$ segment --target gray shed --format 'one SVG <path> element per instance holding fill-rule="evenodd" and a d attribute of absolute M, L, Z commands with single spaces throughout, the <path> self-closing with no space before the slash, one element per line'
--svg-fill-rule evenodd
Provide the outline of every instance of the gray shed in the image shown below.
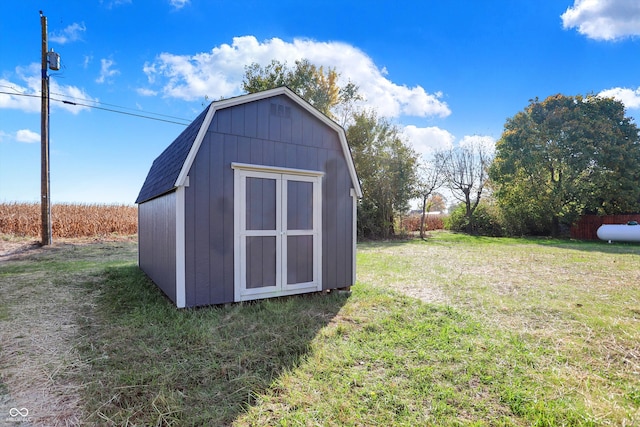
<path fill-rule="evenodd" d="M 328 118 L 287 88 L 283 87 L 211 103 L 154 161 L 137 198 L 138 210 L 139 266 L 178 307 L 190 307 L 273 297 L 349 287 L 355 280 L 356 226 L 356 201 L 362 194 L 343 128 Z"/>

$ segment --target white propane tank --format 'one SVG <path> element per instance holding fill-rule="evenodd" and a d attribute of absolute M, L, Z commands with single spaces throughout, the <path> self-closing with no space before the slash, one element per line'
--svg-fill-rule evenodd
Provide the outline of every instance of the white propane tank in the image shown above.
<path fill-rule="evenodd" d="M 607 241 L 610 243 L 613 241 L 620 242 L 640 242 L 640 225 L 635 221 L 631 221 L 626 224 L 604 224 L 599 227 L 597 231 L 597 235 L 599 239 Z"/>

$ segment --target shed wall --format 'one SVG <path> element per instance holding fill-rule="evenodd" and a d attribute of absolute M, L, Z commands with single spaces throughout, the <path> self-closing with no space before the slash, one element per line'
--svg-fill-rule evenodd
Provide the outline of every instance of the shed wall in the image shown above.
<path fill-rule="evenodd" d="M 352 184 L 337 133 L 285 96 L 278 96 L 217 111 L 189 172 L 189 186 L 185 191 L 186 306 L 191 306 L 232 302 L 234 297 L 234 198 L 234 176 L 231 163 L 236 162 L 278 167 L 323 171 L 323 240 L 322 267 L 323 289 L 339 288 L 352 285 L 353 228 L 351 188 Z"/>
<path fill-rule="evenodd" d="M 173 192 L 140 204 L 138 208 L 138 234 L 139 256 L 139 266 L 172 301 L 176 302 L 176 193 Z"/>

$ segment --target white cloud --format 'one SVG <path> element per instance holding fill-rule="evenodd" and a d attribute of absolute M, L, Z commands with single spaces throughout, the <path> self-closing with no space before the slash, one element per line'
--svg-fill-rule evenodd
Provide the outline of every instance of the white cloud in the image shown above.
<path fill-rule="evenodd" d="M 27 129 L 21 129 L 23 130 L 18 130 L 16 133 L 16 141 L 26 143 L 33 143 L 40 142 L 41 140 L 40 134 L 37 133 Z"/>
<path fill-rule="evenodd" d="M 495 151 L 495 140 L 493 137 L 489 136 L 471 135 L 473 136 L 466 136 L 462 138 L 459 143 L 459 147 L 470 147 L 475 146 L 484 148 L 485 152 L 488 154 L 493 155 Z"/>
<path fill-rule="evenodd" d="M 564 29 L 577 28 L 579 33 L 596 40 L 615 40 L 627 37 L 640 35 L 640 3 L 636 0 L 575 0 L 574 5 L 568 8 L 562 17 Z"/>
<path fill-rule="evenodd" d="M 120 71 L 116 69 L 111 69 L 115 64 L 114 60 L 102 58 L 101 61 L 101 68 L 99 76 L 95 81 L 100 84 L 105 83 L 111 83 L 111 78 L 115 76 L 120 74 Z"/>
<path fill-rule="evenodd" d="M 0 109 L 15 109 L 30 112 L 40 111 L 40 98 L 25 95 L 39 95 L 39 88 L 37 93 L 33 90 L 31 90 L 15 83 L 5 79 L 0 79 L 0 86 L 3 92 L 10 92 L 0 94 Z"/>
<path fill-rule="evenodd" d="M 144 96 L 155 96 L 159 93 L 157 91 L 146 88 L 137 88 L 136 91 L 139 95 Z"/>
<path fill-rule="evenodd" d="M 190 4 L 190 0 L 169 0 L 170 5 L 172 6 L 176 9 L 180 9 L 189 4 Z"/>
<path fill-rule="evenodd" d="M 451 112 L 448 106 L 442 99 L 442 92 L 429 93 L 421 86 L 408 87 L 394 83 L 386 77 L 386 69 L 377 67 L 369 56 L 360 50 L 348 44 L 337 42 L 321 42 L 305 39 L 294 39 L 291 43 L 275 38 L 260 42 L 253 36 L 234 37 L 232 44 L 223 44 L 214 48 L 209 52 L 197 53 L 193 55 L 177 55 L 169 53 L 162 53 L 151 63 L 146 63 L 143 69 L 151 85 L 160 85 L 163 96 L 191 100 L 203 99 L 206 95 L 213 99 L 236 96 L 242 93 L 242 80 L 246 66 L 255 62 L 265 66 L 273 59 L 293 65 L 296 60 L 306 58 L 313 64 L 334 67 L 340 74 L 341 84 L 346 83 L 349 79 L 359 86 L 368 106 L 374 107 L 380 116 L 391 117 L 406 115 L 422 117 L 432 116 L 447 117 Z"/>
<path fill-rule="evenodd" d="M 616 87 L 618 88 L 613 88 L 602 91 L 597 95 L 599 96 L 609 98 L 613 98 L 623 103 L 627 109 L 640 109 L 640 87 L 634 90 L 635 89 Z"/>
<path fill-rule="evenodd" d="M 430 157 L 435 151 L 450 149 L 453 145 L 455 138 L 451 133 L 443 129 L 436 127 L 428 127 L 420 128 L 413 125 L 404 126 L 403 132 L 408 142 L 416 152 L 426 159 Z"/>
<path fill-rule="evenodd" d="M 487 153 L 493 155 L 495 148 L 495 139 L 490 136 L 470 135 L 465 136 L 455 144 L 456 137 L 448 131 L 437 127 L 417 127 L 413 125 L 408 125 L 403 128 L 403 133 L 411 147 L 426 160 L 430 158 L 436 151 L 451 149 L 454 145 L 458 145 L 462 147 L 468 147 L 474 145 L 484 147 Z"/>
<path fill-rule="evenodd" d="M 54 33 L 49 34 L 49 41 L 55 43 L 64 44 L 75 41 L 82 40 L 82 34 L 86 31 L 86 27 L 83 21 L 82 23 L 74 23 L 68 26 L 60 32 Z"/>
<path fill-rule="evenodd" d="M 0 109 L 14 109 L 33 113 L 41 111 L 41 65 L 37 63 L 32 63 L 29 67 L 16 67 L 16 73 L 19 83 L 13 82 L 7 79 L 0 79 L 0 86 L 3 92 L 9 92 L 9 94 L 0 94 Z M 66 99 L 71 100 L 75 99 L 92 100 L 96 100 L 89 95 L 83 90 L 74 86 L 58 84 L 55 78 L 51 78 L 49 91 L 52 100 L 50 104 L 52 109 L 61 109 L 76 114 L 83 110 L 87 110 L 89 107 L 78 106 L 56 102 L 57 99 Z"/>
<path fill-rule="evenodd" d="M 122 5 L 131 4 L 133 0 L 107 0 L 109 1 L 104 0 L 100 0 L 100 3 L 104 5 L 107 9 L 111 9 Z"/>

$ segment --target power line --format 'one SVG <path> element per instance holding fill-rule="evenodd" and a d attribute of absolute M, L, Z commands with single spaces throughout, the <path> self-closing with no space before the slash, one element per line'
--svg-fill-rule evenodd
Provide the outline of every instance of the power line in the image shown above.
<path fill-rule="evenodd" d="M 99 104 L 124 110 L 137 111 L 141 111 L 138 109 L 131 108 L 129 107 L 121 106 L 114 104 L 106 103 L 90 99 L 75 97 L 66 94 L 56 93 L 50 92 L 50 94 L 55 95 L 62 96 L 66 98 L 78 101 L 90 102 L 95 104 Z M 190 122 L 190 120 L 175 116 L 167 115 L 166 114 L 144 111 L 145 113 L 150 114 L 157 116 L 170 118 L 174 119 L 187 121 Z"/>
<path fill-rule="evenodd" d="M 124 111 L 120 111 L 103 107 L 74 102 L 66 100 L 51 98 L 52 100 L 64 103 L 69 105 L 80 106 L 97 109 L 105 111 L 117 113 L 130 116 L 144 118 L 164 122 L 187 126 L 189 123 L 183 123 L 171 120 L 137 114 Z M 182 120 L 187 120 L 185 119 L 179 119 Z"/>
<path fill-rule="evenodd" d="M 64 97 L 68 99 L 79 101 L 89 102 L 95 104 L 99 104 L 117 108 L 122 110 L 139 111 L 141 110 L 132 108 L 109 103 L 107 103 L 91 99 L 76 97 L 66 94 L 60 93 L 48 92 L 52 95 L 56 95 Z M 20 92 L 19 90 L 12 86 L 6 85 L 0 85 L 0 87 L 11 89 L 17 93 L 7 93 L 10 95 L 39 97 L 39 95 L 33 94 L 25 94 L 24 92 Z M 190 122 L 190 119 L 185 119 L 180 117 L 159 113 L 152 112 L 148 111 L 144 111 L 145 113 L 150 114 L 155 116 L 164 117 Z M 7 92 L 0 92 L 1 93 L 5 93 Z"/>
<path fill-rule="evenodd" d="M 65 99 L 49 98 L 54 101 L 69 105 L 79 106 L 101 110 L 130 116 L 180 125 L 184 126 L 188 126 L 189 123 L 184 123 L 173 120 L 164 119 L 159 117 L 154 117 L 147 115 L 134 113 L 93 105 L 66 100 Z M 12 96 L 20 96 L 36 98 L 40 98 L 40 95 L 20 93 L 16 93 L 4 91 L 0 91 L 0 94 L 6 94 Z M 158 113 L 148 112 L 144 113 L 165 117 L 173 118 L 178 120 L 182 120 L 186 122 L 190 122 L 190 120 Z M 112 104 L 100 103 L 104 105 L 111 105 L 118 108 L 134 110 L 130 108 L 117 106 Z M 68 97 L 72 99 L 79 99 L 81 98 Z M 58 94 L 56 95 L 67 96 L 63 94 Z M 98 103 L 97 101 L 90 101 Z"/>

